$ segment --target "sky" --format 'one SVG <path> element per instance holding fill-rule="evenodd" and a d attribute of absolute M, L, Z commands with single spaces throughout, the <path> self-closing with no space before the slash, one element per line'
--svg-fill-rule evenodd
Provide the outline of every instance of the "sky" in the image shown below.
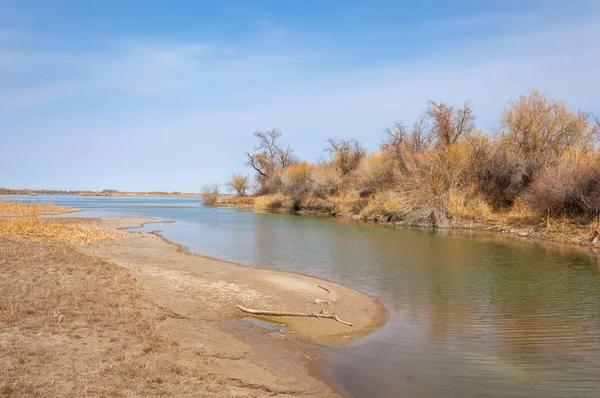
<path fill-rule="evenodd" d="M 198 192 L 204 184 L 225 181 L 233 172 L 251 173 L 244 154 L 255 146 L 253 131 L 277 128 L 283 132 L 282 143 L 291 145 L 299 157 L 313 162 L 326 156 L 323 151 L 327 138 L 355 138 L 375 150 L 383 138 L 382 129 L 398 120 L 411 124 L 430 99 L 458 105 L 469 99 L 477 116 L 477 125 L 486 131 L 496 131 L 501 110 L 513 97 L 535 88 L 546 92 L 551 98 L 565 101 L 572 109 L 600 113 L 600 2 L 593 0 L 505 0 L 501 1 L 443 0 L 400 1 L 310 0 L 203 1 L 103 0 L 0 0 L 0 187 L 41 189 L 150 191 L 154 190 Z"/>

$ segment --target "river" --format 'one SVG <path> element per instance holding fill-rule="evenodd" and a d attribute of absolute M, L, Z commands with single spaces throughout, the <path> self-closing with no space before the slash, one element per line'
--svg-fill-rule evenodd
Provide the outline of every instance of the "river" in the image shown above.
<path fill-rule="evenodd" d="M 331 359 L 326 369 L 340 386 L 354 397 L 600 397 L 600 266 L 596 256 L 582 249 L 475 234 L 418 231 L 388 228 L 339 219 L 259 213 L 218 208 L 204 208 L 198 205 L 198 197 L 97 197 L 53 196 L 54 203 L 84 209 L 75 216 L 144 215 L 176 221 L 170 224 L 148 224 L 144 230 L 159 230 L 168 239 L 183 245 L 193 252 L 245 264 L 311 274 L 357 289 L 378 298 L 389 311 L 390 320 L 384 327 L 342 349 L 328 349 Z M 47 196 L 17 197 L 5 195 L 9 199 L 47 201 Z M 146 206 L 192 206 L 187 208 L 151 208 Z"/>

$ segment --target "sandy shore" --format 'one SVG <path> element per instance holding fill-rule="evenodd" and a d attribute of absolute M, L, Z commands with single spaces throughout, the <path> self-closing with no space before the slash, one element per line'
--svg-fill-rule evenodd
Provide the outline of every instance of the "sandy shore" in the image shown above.
<path fill-rule="evenodd" d="M 77 249 L 116 264 L 130 271 L 144 288 L 150 300 L 173 315 L 161 321 L 160 329 L 178 340 L 180 344 L 198 347 L 217 358 L 211 371 L 241 386 L 252 386 L 253 390 L 298 396 L 338 396 L 309 365 L 322 354 L 314 345 L 303 345 L 301 341 L 332 346 L 342 345 L 381 326 L 386 321 L 386 312 L 374 298 L 343 286 L 306 275 L 247 267 L 232 263 L 193 254 L 155 234 L 149 233 L 133 233 L 126 239 L 109 241 L 97 246 L 82 246 Z M 348 326 L 330 319 L 290 317 L 260 317 L 285 326 L 286 333 L 258 328 L 239 319 L 251 317 L 237 309 L 238 304 L 250 308 L 285 311 L 334 313 L 354 326 Z M 105 228 L 131 228 L 155 221 L 148 217 L 108 217 L 87 221 L 83 219 L 68 222 L 89 222 Z"/>

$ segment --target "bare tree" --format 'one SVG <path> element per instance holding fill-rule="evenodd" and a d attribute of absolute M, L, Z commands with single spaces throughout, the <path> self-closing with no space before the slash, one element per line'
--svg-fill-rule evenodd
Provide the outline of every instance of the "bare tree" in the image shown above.
<path fill-rule="evenodd" d="M 335 140 L 331 138 L 327 141 L 327 146 L 325 150 L 331 154 L 332 160 L 334 166 L 343 177 L 356 169 L 366 154 L 366 150 L 356 139 L 348 140 Z"/>
<path fill-rule="evenodd" d="M 279 169 L 286 168 L 298 162 L 292 150 L 289 146 L 285 147 L 281 146 L 278 141 L 282 134 L 280 130 L 276 129 L 268 131 L 258 131 L 254 133 L 258 140 L 258 144 L 254 149 L 254 153 L 246 153 L 248 160 L 248 165 L 252 167 L 262 178 L 269 178 L 273 172 Z"/>
<path fill-rule="evenodd" d="M 597 146 L 600 141 L 600 118 L 596 115 L 592 115 L 593 124 L 592 127 L 592 131 L 594 143 L 594 146 Z"/>
<path fill-rule="evenodd" d="M 455 143 L 460 137 L 467 137 L 471 135 L 475 129 L 475 117 L 469 102 L 465 102 L 462 108 L 457 109 L 444 103 L 430 100 L 427 114 L 432 123 L 431 130 L 432 135 L 438 145 L 446 147 Z"/>
<path fill-rule="evenodd" d="M 395 122 L 393 126 L 383 129 L 386 136 L 381 146 L 382 152 L 385 156 L 392 160 L 393 164 L 394 164 L 401 169 L 405 169 L 404 157 L 404 153 L 408 144 L 407 143 L 410 139 L 410 133 L 408 133 L 406 125 L 401 122 Z"/>
<path fill-rule="evenodd" d="M 249 188 L 249 178 L 247 175 L 239 174 L 233 174 L 229 180 L 226 184 L 230 191 L 234 191 L 240 196 L 245 196 L 247 191 Z"/>
<path fill-rule="evenodd" d="M 411 152 L 416 153 L 420 152 L 430 145 L 431 140 L 431 136 L 428 131 L 429 124 L 428 121 L 428 116 L 426 112 L 421 112 L 418 117 L 416 121 L 413 123 L 413 127 L 410 134 L 408 143 L 410 148 Z"/>
<path fill-rule="evenodd" d="M 386 137 L 382 143 L 381 148 L 383 154 L 393 161 L 396 166 L 401 169 L 406 170 L 405 157 L 407 152 L 412 153 L 417 153 L 422 151 L 428 147 L 431 140 L 431 135 L 428 129 L 428 116 L 426 112 L 421 112 L 414 123 L 410 132 L 404 123 L 400 122 L 395 122 L 393 126 L 384 129 Z"/>
<path fill-rule="evenodd" d="M 574 113 L 564 103 L 550 100 L 540 91 L 534 90 L 513 101 L 504 109 L 501 120 L 503 138 L 517 149 L 539 168 L 558 159 L 558 156 L 570 147 L 588 148 L 592 146 L 595 132 L 594 126 L 590 126 L 590 115 L 582 112 Z"/>

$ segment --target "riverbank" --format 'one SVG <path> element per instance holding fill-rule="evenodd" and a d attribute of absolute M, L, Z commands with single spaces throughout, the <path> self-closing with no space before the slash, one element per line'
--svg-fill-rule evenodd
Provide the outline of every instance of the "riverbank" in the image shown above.
<path fill-rule="evenodd" d="M 273 396 L 337 396 L 311 367 L 323 353 L 313 345 L 306 345 L 303 341 L 327 345 L 343 344 L 380 326 L 386 319 L 386 313 L 376 300 L 348 288 L 309 276 L 252 268 L 192 254 L 155 234 L 132 233 L 93 245 L 66 245 L 48 240 L 0 236 L 4 277 L 0 279 L 3 295 L 0 339 L 4 348 L 0 381 L 0 391 L 6 396 L 65 396 L 85 393 L 98 396 Z M 285 317 L 263 318 L 278 323 L 263 330 L 241 319 L 249 316 L 240 312 L 237 305 L 258 309 L 334 313 L 354 326 L 348 326 L 330 319 Z M 153 220 L 146 217 L 112 217 L 99 219 L 64 219 L 66 223 L 110 230 L 136 227 Z"/>
<path fill-rule="evenodd" d="M 374 223 L 391 227 L 405 228 L 410 227 L 425 229 L 467 231 L 474 231 L 517 238 L 521 240 L 529 240 L 600 248 L 600 222 L 596 221 L 591 222 L 573 218 L 536 217 L 533 213 L 515 211 L 486 215 L 489 217 L 473 218 L 450 218 L 444 214 L 432 214 L 428 224 L 412 223 L 408 220 L 402 221 L 389 221 L 376 217 L 371 217 L 361 214 L 361 209 L 367 206 L 365 198 L 362 204 L 356 203 L 358 211 L 347 211 L 353 206 L 346 204 L 346 211 L 332 203 L 330 206 L 317 206 L 313 203 L 302 203 L 295 209 L 285 205 L 285 200 L 260 196 L 258 197 L 228 198 L 218 201 L 216 207 L 227 207 L 248 210 L 304 215 L 345 218 L 358 222 Z"/>

